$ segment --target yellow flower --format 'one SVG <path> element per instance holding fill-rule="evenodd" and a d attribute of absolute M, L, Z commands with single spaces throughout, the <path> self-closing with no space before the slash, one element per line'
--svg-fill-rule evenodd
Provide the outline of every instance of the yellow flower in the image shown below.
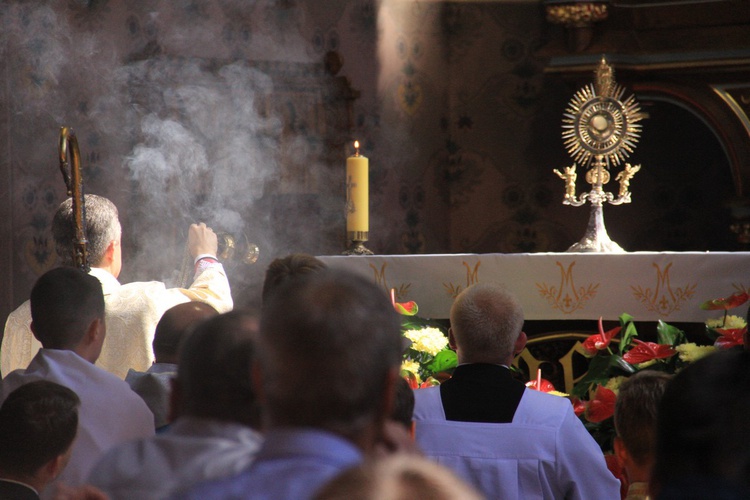
<path fill-rule="evenodd" d="M 728 315 L 726 318 L 726 322 L 724 322 L 724 318 L 718 318 L 710 319 L 706 320 L 706 325 L 710 328 L 733 329 L 740 329 L 745 327 L 747 323 L 744 318 L 734 315 Z"/>
<path fill-rule="evenodd" d="M 401 367 L 401 371 L 408 371 L 418 376 L 420 366 L 417 362 L 412 360 L 407 359 L 402 361 Z"/>
<path fill-rule="evenodd" d="M 605 388 L 609 389 L 616 394 L 620 393 L 619 392 L 619 387 L 623 381 L 628 378 L 624 376 L 617 376 L 608 380 L 606 384 L 605 383 Z"/>
<path fill-rule="evenodd" d="M 718 349 L 712 345 L 704 346 L 699 346 L 694 343 L 685 343 L 675 347 L 675 349 L 679 354 L 680 359 L 684 362 L 693 362 L 703 357 L 716 351 Z"/>
<path fill-rule="evenodd" d="M 407 330 L 404 334 L 408 339 L 412 341 L 412 349 L 429 354 L 434 356 L 448 346 L 448 340 L 440 329 L 428 327 L 417 330 Z"/>
<path fill-rule="evenodd" d="M 570 395 L 565 393 L 557 391 L 550 391 L 546 394 L 549 394 L 562 397 L 567 397 Z"/>

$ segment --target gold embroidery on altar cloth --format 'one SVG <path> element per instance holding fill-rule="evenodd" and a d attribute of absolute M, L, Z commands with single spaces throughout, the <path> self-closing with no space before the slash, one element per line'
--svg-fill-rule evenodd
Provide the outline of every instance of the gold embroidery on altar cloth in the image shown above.
<path fill-rule="evenodd" d="M 395 288 L 395 297 L 396 301 L 402 301 L 406 299 L 408 295 L 409 289 L 411 287 L 411 283 L 402 283 L 396 287 L 390 287 L 387 282 L 386 273 L 387 262 L 384 262 L 379 270 L 374 264 L 370 263 L 369 265 L 374 272 L 374 277 L 376 284 L 383 287 L 389 295 L 392 288 Z"/>
<path fill-rule="evenodd" d="M 462 264 L 466 269 L 466 285 L 456 284 L 452 282 L 447 283 L 443 283 L 446 293 L 451 297 L 455 299 L 458 294 L 465 288 L 467 288 L 472 285 L 479 282 L 478 271 L 481 264 L 481 260 L 475 264 L 473 270 L 468 263 L 464 261 Z"/>
<path fill-rule="evenodd" d="M 657 263 L 651 263 L 656 269 L 656 284 L 653 290 L 650 288 L 645 288 L 639 285 L 635 286 L 631 286 L 634 296 L 644 305 L 648 311 L 656 312 L 663 316 L 668 316 L 675 311 L 681 310 L 681 305 L 692 297 L 696 291 L 697 283 L 684 285 L 684 289 L 680 287 L 672 288 L 669 273 L 673 263 L 671 262 L 662 270 Z"/>
<path fill-rule="evenodd" d="M 600 283 L 590 283 L 586 286 L 576 287 L 573 275 L 573 268 L 576 262 L 574 261 L 565 269 L 562 263 L 558 261 L 556 263 L 560 270 L 561 276 L 559 287 L 545 283 L 536 283 L 540 295 L 546 299 L 553 309 L 557 309 L 565 314 L 569 314 L 573 312 L 584 308 L 586 302 L 595 296 L 598 290 Z"/>

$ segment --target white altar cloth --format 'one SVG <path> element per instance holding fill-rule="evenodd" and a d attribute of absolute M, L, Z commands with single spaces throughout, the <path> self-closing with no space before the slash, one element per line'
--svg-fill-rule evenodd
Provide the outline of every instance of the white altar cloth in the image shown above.
<path fill-rule="evenodd" d="M 332 268 L 345 268 L 370 277 L 386 290 L 395 289 L 398 302 L 417 301 L 420 316 L 427 318 L 447 318 L 453 299 L 465 287 L 478 282 L 502 284 L 514 292 L 523 304 L 526 320 L 596 320 L 601 316 L 605 320 L 615 320 L 625 311 L 638 321 L 701 322 L 720 315 L 719 311 L 704 311 L 698 306 L 706 300 L 727 296 L 737 291 L 750 290 L 750 252 L 632 252 L 621 254 L 583 253 L 486 254 L 340 256 L 324 256 L 318 257 Z M 744 306 L 729 312 L 744 316 L 747 310 Z"/>

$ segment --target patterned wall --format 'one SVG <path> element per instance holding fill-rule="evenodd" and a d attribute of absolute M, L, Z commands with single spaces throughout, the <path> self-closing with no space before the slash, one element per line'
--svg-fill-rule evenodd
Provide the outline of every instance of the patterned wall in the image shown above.
<path fill-rule="evenodd" d="M 125 266 L 122 279 L 169 278 L 181 258 L 186 225 L 197 218 L 245 235 L 260 246 L 262 259 L 253 268 L 234 267 L 233 282 L 238 294 L 255 294 L 266 262 L 286 252 L 337 253 L 344 249 L 343 168 L 351 139 L 360 140 L 371 167 L 371 249 L 378 253 L 511 252 L 563 251 L 583 235 L 589 209 L 562 206 L 563 184 L 551 171 L 570 163 L 560 140 L 560 115 L 576 88 L 544 72 L 546 62 L 537 50 L 548 41 L 543 18 L 536 2 L 446 2 L 403 0 L 253 0 L 33 1 L 7 0 L 1 14 L 0 55 L 2 59 L 0 172 L 6 180 L 0 205 L 4 285 L 0 305 L 2 316 L 26 298 L 35 277 L 56 263 L 47 233 L 51 213 L 65 195 L 56 162 L 57 131 L 61 123 L 78 130 L 87 192 L 105 194 L 118 204 L 124 224 Z M 642 172 L 632 183 L 634 204 L 605 210 L 611 236 L 628 250 L 733 249 L 721 201 L 732 192 L 731 179 L 719 145 L 703 138 L 700 120 L 680 115 L 667 104 L 652 103 L 652 120 L 644 123 Z M 689 133 L 664 140 L 652 132 L 661 116 L 696 130 L 703 147 L 676 158 L 670 153 L 695 140 Z M 331 50 L 343 56 L 343 67 L 336 78 L 323 71 L 323 58 Z M 360 94 L 349 113 L 341 96 L 343 78 Z M 682 172 L 689 172 L 689 187 L 670 188 Z"/>

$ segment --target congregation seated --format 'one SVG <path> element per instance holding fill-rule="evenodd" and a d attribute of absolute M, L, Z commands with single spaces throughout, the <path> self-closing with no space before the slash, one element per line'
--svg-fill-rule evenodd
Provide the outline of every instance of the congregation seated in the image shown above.
<path fill-rule="evenodd" d="M 41 380 L 22 385 L 10 393 L 0 408 L 0 499 L 17 500 L 39 500 L 39 494 L 62 472 L 69 460 L 78 425 L 78 408 L 81 401 L 72 390 L 53 382 Z"/>
<path fill-rule="evenodd" d="M 452 471 L 432 461 L 414 454 L 395 454 L 381 459 L 371 460 L 343 472 L 323 486 L 315 496 L 313 500 L 417 500 L 421 499 L 438 500 L 480 500 L 484 498 L 480 493 L 455 475 Z"/>
<path fill-rule="evenodd" d="M 11 392 L 25 384 L 38 380 L 47 380 L 66 386 L 75 392 L 81 400 L 78 421 L 77 437 L 73 445 L 69 464 L 55 481 L 75 486 L 84 482 L 96 461 L 109 449 L 125 441 L 154 435 L 153 415 L 141 398 L 120 378 L 94 365 L 101 351 L 106 332 L 102 286 L 98 279 L 76 268 L 63 267 L 51 270 L 41 276 L 32 288 L 30 302 L 32 321 L 31 328 L 42 347 L 25 370 L 14 370 L 2 380 L 2 399 L 7 398 Z"/>
<path fill-rule="evenodd" d="M 159 430 L 168 424 L 169 398 L 171 390 L 171 380 L 177 375 L 178 357 L 178 348 L 182 338 L 189 328 L 198 322 L 218 314 L 216 310 L 208 304 L 200 302 L 187 302 L 175 306 L 167 310 L 157 324 L 152 345 L 155 358 L 154 364 L 145 372 L 137 371 L 131 368 L 124 379 L 130 386 L 145 402 L 154 415 L 155 430 Z"/>
<path fill-rule="evenodd" d="M 227 479 L 202 483 L 177 498 L 206 499 L 243 498 L 247 499 L 284 498 L 303 500 L 311 497 L 318 488 L 338 473 L 361 462 L 383 444 L 386 420 L 392 407 L 400 365 L 401 349 L 400 320 L 382 289 L 366 278 L 341 271 L 323 270 L 286 284 L 272 295 L 264 305 L 253 378 L 263 406 L 265 440 L 253 464 L 244 472 Z M 392 448 L 396 443 L 388 442 L 382 448 Z"/>
<path fill-rule="evenodd" d="M 475 284 L 457 295 L 450 313 L 449 343 L 456 351 L 459 363 L 450 379 L 435 387 L 415 390 L 414 420 L 417 443 L 426 455 L 449 467 L 489 498 L 516 499 L 538 498 L 597 499 L 619 499 L 619 482 L 608 470 L 601 450 L 575 414 L 568 399 L 528 389 L 513 377 L 509 369 L 513 359 L 525 346 L 526 336 L 522 331 L 523 311 L 515 296 L 497 285 Z"/>
<path fill-rule="evenodd" d="M 645 370 L 632 375 L 620 385 L 614 412 L 614 421 L 616 432 L 614 443 L 615 454 L 622 468 L 624 469 L 628 484 L 628 489 L 625 500 L 648 500 L 648 482 L 653 464 L 656 444 L 656 426 L 658 405 L 671 378 L 667 373 Z"/>
<path fill-rule="evenodd" d="M 260 420 L 258 402 L 250 383 L 251 366 L 257 327 L 256 317 L 236 310 L 201 321 L 183 340 L 180 350 L 180 361 L 171 400 L 174 419 L 166 431 L 150 438 L 128 442 L 108 451 L 93 470 L 88 481 L 113 499 L 162 499 L 179 489 L 185 489 L 200 481 L 234 475 L 248 466 L 258 451 L 262 438 L 258 431 Z"/>
<path fill-rule="evenodd" d="M 676 375 L 666 388 L 658 409 L 655 461 L 650 483 L 651 496 L 657 500 L 706 499 L 737 500 L 750 498 L 750 419 L 750 352 L 743 349 L 728 349 L 707 356 L 693 363 Z"/>

